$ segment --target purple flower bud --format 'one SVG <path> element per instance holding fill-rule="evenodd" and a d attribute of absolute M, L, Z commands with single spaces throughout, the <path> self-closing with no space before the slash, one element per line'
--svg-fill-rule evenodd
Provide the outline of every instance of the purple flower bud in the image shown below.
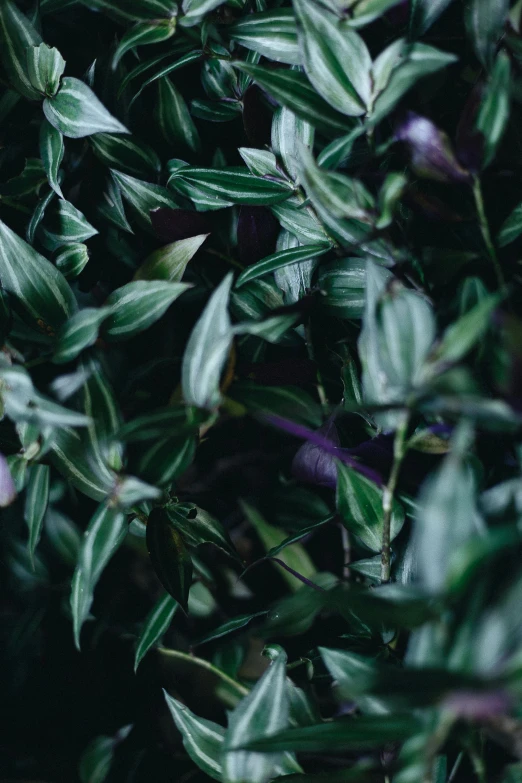
<path fill-rule="evenodd" d="M 0 508 L 4 508 L 13 503 L 17 495 L 16 489 L 9 467 L 8 463 L 4 455 L 0 453 Z"/>
<path fill-rule="evenodd" d="M 404 142 L 409 147 L 412 168 L 419 176 L 443 182 L 467 182 L 471 179 L 469 172 L 462 168 L 454 154 L 447 134 L 440 130 L 428 119 L 412 112 L 408 112 L 405 119 L 398 127 L 395 133 L 396 140 Z"/>

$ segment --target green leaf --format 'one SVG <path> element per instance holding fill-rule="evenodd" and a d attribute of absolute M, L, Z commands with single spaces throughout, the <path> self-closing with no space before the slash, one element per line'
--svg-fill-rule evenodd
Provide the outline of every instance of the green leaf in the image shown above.
<path fill-rule="evenodd" d="M 522 233 L 522 202 L 514 208 L 514 209 L 506 219 L 502 225 L 497 238 L 498 246 L 504 247 L 516 240 Z"/>
<path fill-rule="evenodd" d="M 195 99 L 191 101 L 191 114 L 195 117 L 210 122 L 228 122 L 237 118 L 242 112 L 242 103 L 238 100 L 232 100 L 224 101 Z"/>
<path fill-rule="evenodd" d="M 35 235 L 45 215 L 47 209 L 49 205 L 55 197 L 55 193 L 53 190 L 49 190 L 45 196 L 41 199 L 36 206 L 30 221 L 27 227 L 26 238 L 29 244 L 33 244 L 35 239 Z"/>
<path fill-rule="evenodd" d="M 422 36 L 432 25 L 450 4 L 453 0 L 412 0 L 410 12 L 410 25 L 409 30 L 411 38 L 416 38 Z"/>
<path fill-rule="evenodd" d="M 378 205 L 379 217 L 376 223 L 376 229 L 381 230 L 391 225 L 395 217 L 394 213 L 398 202 L 402 196 L 404 190 L 407 184 L 407 179 L 403 174 L 397 173 L 390 173 L 387 176 L 379 192 L 379 198 Z"/>
<path fill-rule="evenodd" d="M 222 780 L 226 783 L 242 783 L 247 780 L 251 783 L 265 783 L 281 772 L 282 767 L 287 772 L 300 770 L 296 761 L 287 755 L 266 755 L 231 749 L 242 748 L 260 738 L 269 736 L 286 728 L 289 718 L 289 709 L 288 692 L 286 686 L 286 655 L 281 648 L 273 648 L 271 664 L 250 692 L 239 704 L 230 715 L 223 747 L 223 775 Z"/>
<path fill-rule="evenodd" d="M 230 391 L 231 398 L 243 405 L 246 409 L 255 413 L 274 415 L 304 424 L 317 429 L 322 424 L 322 411 L 320 407 L 308 393 L 297 387 L 289 386 L 263 386 L 247 381 L 234 383 Z"/>
<path fill-rule="evenodd" d="M 157 440 L 167 432 L 178 435 L 197 432 L 208 417 L 206 413 L 184 405 L 171 406 L 134 418 L 125 424 L 117 434 L 119 438 L 127 442 L 140 442 L 148 440 Z"/>
<path fill-rule="evenodd" d="M 108 167 L 117 169 L 132 176 L 143 177 L 153 176 L 161 170 L 161 162 L 156 152 L 151 147 L 132 136 L 104 133 L 97 133 L 90 138 L 90 143 L 96 156 Z"/>
<path fill-rule="evenodd" d="M 338 511 L 347 530 L 357 536 L 370 550 L 377 552 L 381 550 L 382 544 L 383 520 L 383 490 L 357 471 L 342 463 L 337 462 L 337 494 L 336 499 Z M 393 541 L 402 528 L 405 518 L 404 510 L 399 502 L 395 500 L 392 507 L 390 540 Z"/>
<path fill-rule="evenodd" d="M 115 476 L 106 464 L 100 463 L 91 443 L 87 439 L 85 435 L 81 435 L 72 429 L 63 427 L 55 431 L 51 448 L 51 460 L 59 472 L 75 487 L 88 497 L 100 501 L 105 499 L 112 491 L 115 481 Z"/>
<path fill-rule="evenodd" d="M 304 73 L 292 70 L 271 69 L 242 62 L 234 62 L 234 66 L 240 71 L 248 75 L 276 101 L 293 112 L 299 117 L 308 122 L 318 130 L 322 130 L 328 133 L 349 131 L 353 125 L 353 121 L 334 109 L 321 97 L 317 93 Z"/>
<path fill-rule="evenodd" d="M 269 59 L 294 65 L 301 65 L 302 61 L 297 34 L 295 18 L 292 10 L 279 8 L 274 10 L 264 11 L 247 16 L 227 27 L 227 35 L 232 39 L 248 49 L 259 53 Z"/>
<path fill-rule="evenodd" d="M 194 459 L 197 442 L 195 436 L 189 435 L 184 437 L 176 435 L 159 439 L 147 450 L 141 454 L 138 465 L 139 473 L 147 480 L 159 486 L 166 486 L 183 474 Z"/>
<path fill-rule="evenodd" d="M 102 735 L 97 737 L 91 741 L 81 756 L 78 767 L 78 771 L 81 783 L 104 783 L 111 770 L 117 746 L 126 738 L 132 729 L 132 725 L 121 728 L 114 736 L 108 736 Z"/>
<path fill-rule="evenodd" d="M 502 299 L 502 295 L 492 293 L 481 301 L 446 329 L 437 348 L 434 358 L 440 362 L 449 363 L 456 363 L 467 354 L 484 334 L 490 325 L 492 315 Z"/>
<path fill-rule="evenodd" d="M 62 559 L 69 566 L 75 566 L 77 561 L 81 543 L 81 536 L 78 527 L 67 517 L 56 509 L 49 507 L 45 516 L 45 532 L 52 546 Z"/>
<path fill-rule="evenodd" d="M 438 592 L 444 588 L 452 569 L 452 559 L 455 554 L 458 558 L 458 548 L 468 540 L 479 535 L 484 535 L 484 526 L 476 508 L 476 492 L 474 476 L 469 466 L 463 463 L 461 454 L 457 453 L 448 454 L 438 470 L 428 478 L 421 491 L 416 514 L 415 530 L 418 576 L 422 584 L 432 592 Z"/>
<path fill-rule="evenodd" d="M 76 301 L 70 288 L 62 274 L 52 264 L 12 231 L 6 224 L 0 221 L 0 280 L 3 288 L 16 297 L 28 315 L 32 323 L 47 331 L 57 329 L 77 308 Z"/>
<path fill-rule="evenodd" d="M 328 250 L 324 245 L 314 245 L 310 244 L 278 252 L 266 257 L 260 261 L 250 266 L 238 276 L 235 287 L 238 288 L 252 280 L 270 273 L 287 266 L 320 256 L 325 254 Z"/>
<path fill-rule="evenodd" d="M 104 334 L 107 339 L 114 340 L 125 340 L 147 329 L 160 318 L 161 318 L 173 302 L 185 291 L 191 286 L 187 284 L 162 280 L 137 280 L 123 286 L 112 293 L 105 302 L 111 312 L 104 324 Z"/>
<path fill-rule="evenodd" d="M 230 318 L 228 314 L 228 303 L 233 276 L 230 272 L 222 281 L 213 293 L 192 332 L 185 349 L 182 366 L 182 386 L 184 399 L 187 404 L 203 408 L 212 408 L 219 404 L 221 398 L 220 391 L 220 379 L 229 351 L 233 336 Z"/>
<path fill-rule="evenodd" d="M 73 243 L 62 248 L 56 256 L 54 260 L 56 268 L 63 274 L 66 279 L 73 279 L 79 276 L 89 261 L 89 254 L 86 245 L 81 243 L 77 244 Z"/>
<path fill-rule="evenodd" d="M 366 278 L 366 262 L 362 259 L 356 257 L 339 259 L 321 266 L 319 271 L 318 282 L 323 295 L 320 300 L 320 307 L 331 316 L 347 319 L 360 319 L 364 311 Z"/>
<path fill-rule="evenodd" d="M 348 718 L 310 726 L 288 729 L 265 739 L 259 739 L 249 742 L 247 746 L 251 750 L 268 753 L 273 753 L 284 750 L 308 753 L 349 751 L 377 748 L 388 743 L 407 739 L 419 729 L 419 721 L 417 717 L 403 713 L 393 715 L 371 715 Z"/>
<path fill-rule="evenodd" d="M 61 198 L 57 203 L 56 208 L 51 211 L 42 230 L 44 243 L 49 249 L 54 250 L 65 245 L 82 243 L 98 233 L 97 229 L 92 226 L 81 212 L 72 204 Z"/>
<path fill-rule="evenodd" d="M 166 280 L 172 282 L 177 282 L 181 280 L 188 264 L 208 237 L 208 234 L 201 234 L 174 242 L 152 253 L 138 269 L 133 280 Z"/>
<path fill-rule="evenodd" d="M 91 89 L 83 82 L 73 77 L 64 77 L 60 89 L 52 99 L 46 98 L 43 105 L 44 114 L 49 122 L 66 137 L 79 138 L 102 132 L 107 133 L 128 133 L 127 129 L 116 118 L 112 116 L 99 100 Z"/>
<path fill-rule="evenodd" d="M 351 27 L 358 28 L 367 24 L 384 15 L 384 13 L 397 4 L 402 0 L 360 0 L 350 12 L 354 15 L 348 20 Z"/>
<path fill-rule="evenodd" d="M 483 164 L 483 168 L 489 165 L 493 159 L 508 122 L 510 113 L 511 68 L 509 56 L 504 52 L 500 52 L 497 57 L 493 66 L 489 82 L 486 87 L 476 122 L 476 129 L 483 135 L 485 142 Z"/>
<path fill-rule="evenodd" d="M 200 151 L 201 143 L 198 132 L 185 101 L 181 94 L 167 76 L 158 81 L 158 98 L 155 110 L 155 120 L 167 142 L 173 145 L 180 145 L 186 149 L 196 153 Z"/>
<path fill-rule="evenodd" d="M 176 28 L 176 17 L 173 16 L 162 24 L 154 23 L 140 23 L 131 28 L 124 34 L 117 47 L 113 57 L 112 68 L 116 69 L 122 57 L 129 51 L 135 47 L 160 43 L 170 38 L 174 35 Z"/>
<path fill-rule="evenodd" d="M 28 65 L 27 70 L 29 80 L 34 88 L 44 96 L 51 98 L 55 95 L 59 88 L 61 78 L 65 68 L 65 61 L 58 50 L 50 47 L 47 44 L 43 43 L 38 46 L 33 46 L 28 49 L 27 54 Z"/>
<path fill-rule="evenodd" d="M 45 465 L 33 465 L 30 470 L 29 480 L 26 493 L 24 515 L 29 531 L 28 551 L 34 569 L 34 561 L 35 551 L 41 536 L 43 523 L 49 500 L 50 472 L 49 466 Z"/>
<path fill-rule="evenodd" d="M 165 633 L 169 628 L 178 605 L 176 601 L 167 592 L 154 606 L 146 619 L 137 643 L 134 662 L 134 671 L 136 672 L 140 662 L 147 653 Z"/>
<path fill-rule="evenodd" d="M 153 83 L 157 80 L 165 77 L 177 70 L 196 62 L 202 58 L 203 54 L 203 50 L 193 50 L 177 60 L 175 62 L 163 67 L 152 76 L 147 79 L 142 85 L 131 102 L 131 106 L 135 102 L 147 86 Z"/>
<path fill-rule="evenodd" d="M 94 589 L 105 567 L 115 552 L 122 543 L 127 532 L 126 518 L 123 513 L 102 503 L 93 516 L 84 534 L 82 544 L 72 582 L 70 603 L 72 611 L 75 645 L 80 650 L 80 635 L 82 627 L 89 614 L 92 603 Z"/>
<path fill-rule="evenodd" d="M 406 44 L 405 40 L 401 39 L 391 44 L 374 62 L 373 71 L 374 93 L 375 99 L 370 119 L 371 124 L 379 123 L 396 105 L 401 99 L 421 78 L 434 73 L 456 61 L 456 56 L 421 43 Z"/>
<path fill-rule="evenodd" d="M 267 523 L 260 513 L 250 505 L 242 501 L 241 506 L 247 518 L 256 531 L 263 545 L 264 550 L 268 553 L 287 540 L 287 535 L 283 530 Z M 282 550 L 278 558 L 291 569 L 307 579 L 313 578 L 316 573 L 315 567 L 304 547 L 296 542 Z M 276 564 L 278 569 L 292 591 L 299 590 L 302 586 L 302 582 L 290 572 L 280 565 Z"/>
<path fill-rule="evenodd" d="M 59 169 L 63 159 L 64 151 L 63 135 L 44 118 L 40 127 L 40 155 L 50 185 L 60 198 L 64 198 L 59 181 Z"/>
<path fill-rule="evenodd" d="M 152 564 L 157 575 L 164 588 L 179 604 L 184 611 L 188 612 L 188 597 L 192 579 L 192 561 L 183 537 L 173 525 L 164 509 L 156 507 L 148 517 L 146 536 L 147 547 Z"/>
<path fill-rule="evenodd" d="M 222 201 L 232 204 L 259 205 L 265 206 L 283 201 L 291 196 L 293 188 L 291 184 L 283 180 L 256 176 L 240 168 L 216 169 L 193 168 L 188 166 L 179 169 L 169 180 L 169 184 L 176 184 L 176 180 L 181 180 L 188 185 L 195 185 L 197 189 L 211 199 L 216 197 Z"/>
<path fill-rule="evenodd" d="M 97 340 L 100 327 L 103 322 L 111 313 L 110 306 L 101 308 L 85 308 L 73 315 L 60 329 L 57 336 L 57 341 L 53 358 L 53 362 L 59 364 L 72 361 L 86 348 L 93 345 Z"/>
<path fill-rule="evenodd" d="M 141 21 L 161 19 L 167 19 L 177 14 L 177 3 L 173 0 L 80 0 L 83 4 L 95 9 L 104 10 L 131 21 Z"/>
<path fill-rule="evenodd" d="M 182 735 L 184 748 L 195 764 L 205 773 L 214 780 L 222 781 L 222 773 L 221 754 L 224 741 L 225 729 L 214 722 L 198 717 L 184 705 L 169 695 L 164 691 L 165 698 L 174 722 Z"/>
<path fill-rule="evenodd" d="M 370 75 L 372 62 L 369 52 L 362 38 L 323 6 L 319 6 L 311 0 L 294 0 L 294 8 L 298 22 L 299 40 L 305 71 L 310 81 L 317 91 L 334 109 L 348 116 L 357 116 L 364 114 L 370 101 L 372 88 Z"/>
<path fill-rule="evenodd" d="M 266 615 L 267 611 L 264 610 L 253 614 L 238 616 L 224 623 L 217 628 L 207 634 L 197 642 L 196 646 L 198 646 L 225 636 L 247 626 L 255 618 Z"/>
<path fill-rule="evenodd" d="M 335 694 L 338 699 L 355 701 L 363 713 L 372 714 L 389 712 L 383 700 L 368 694 L 371 690 L 376 677 L 377 667 L 373 659 L 344 650 L 328 649 L 320 646 L 319 652 L 324 663 L 335 684 Z"/>
<path fill-rule="evenodd" d="M 490 68 L 494 60 L 497 44 L 503 32 L 510 6 L 509 0 L 498 0 L 492 3 L 479 0 L 472 0 L 466 5 L 465 20 L 468 33 L 478 58 L 484 67 Z"/>
<path fill-rule="evenodd" d="M 11 86 L 25 97 L 31 100 L 37 100 L 41 98 L 40 94 L 33 86 L 29 78 L 27 54 L 30 47 L 38 47 L 42 41 L 40 35 L 28 19 L 11 0 L 2 0 L 0 7 L 0 58 Z"/>
<path fill-rule="evenodd" d="M 312 148 L 314 137 L 314 127 L 297 116 L 286 107 L 281 107 L 274 114 L 272 122 L 271 137 L 272 150 L 281 158 L 288 173 L 295 182 L 298 178 L 300 165 L 297 151 L 303 146 Z"/>
<path fill-rule="evenodd" d="M 111 170 L 112 176 L 125 201 L 129 203 L 140 224 L 152 231 L 150 216 L 150 212 L 155 209 L 163 207 L 178 208 L 178 204 L 166 188 L 161 186 L 149 183 L 115 170 Z"/>
<path fill-rule="evenodd" d="M 210 514 L 197 506 L 185 509 L 182 504 L 177 505 L 170 505 L 166 507 L 167 514 L 172 524 L 182 536 L 187 546 L 195 548 L 203 544 L 210 543 L 238 560 L 239 558 L 227 532 L 221 523 Z"/>

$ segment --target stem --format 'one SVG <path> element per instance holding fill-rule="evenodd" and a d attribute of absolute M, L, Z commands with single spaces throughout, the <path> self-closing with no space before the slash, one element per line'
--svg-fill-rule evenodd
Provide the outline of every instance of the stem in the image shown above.
<path fill-rule="evenodd" d="M 343 551 L 343 579 L 347 581 L 350 577 L 350 568 L 351 550 L 350 543 L 349 534 L 346 528 L 342 522 L 340 522 L 339 526 L 341 534 L 341 538 Z"/>
<path fill-rule="evenodd" d="M 212 673 L 221 680 L 241 697 L 248 695 L 249 689 L 234 680 L 212 664 L 206 660 L 184 652 L 162 647 L 157 647 L 158 652 L 168 657 L 184 661 L 200 667 Z"/>
<path fill-rule="evenodd" d="M 387 484 L 384 488 L 382 505 L 383 509 L 383 526 L 381 560 L 381 581 L 384 583 L 389 582 L 391 571 L 391 520 L 395 493 L 397 486 L 400 469 L 407 450 L 406 437 L 410 415 L 408 410 L 404 414 L 395 434 L 393 462 L 391 472 Z"/>
<path fill-rule="evenodd" d="M 492 239 L 488 221 L 486 215 L 480 179 L 476 176 L 473 182 L 473 191 L 479 224 L 484 242 L 486 246 L 491 262 L 492 261 L 497 279 L 498 285 L 500 288 L 504 286 L 505 282 L 503 274 Z"/>
<path fill-rule="evenodd" d="M 448 783 L 453 783 L 461 763 L 464 757 L 464 753 L 462 750 L 458 755 L 452 770 L 448 779 Z"/>

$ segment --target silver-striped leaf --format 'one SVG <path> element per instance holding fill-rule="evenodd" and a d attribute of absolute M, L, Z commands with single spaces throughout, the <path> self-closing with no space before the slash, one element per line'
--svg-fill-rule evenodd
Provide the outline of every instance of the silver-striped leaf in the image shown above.
<path fill-rule="evenodd" d="M 181 703 L 164 691 L 166 701 L 173 719 L 182 736 L 185 750 L 195 764 L 205 773 L 214 780 L 222 781 L 222 771 L 221 754 L 224 741 L 225 729 L 220 725 L 197 716 Z"/>
<path fill-rule="evenodd" d="M 180 281 L 190 260 L 192 259 L 209 235 L 202 234 L 176 241 L 152 253 L 138 269 L 133 280 L 167 280 L 173 282 Z"/>
<path fill-rule="evenodd" d="M 27 52 L 30 47 L 39 46 L 42 40 L 38 32 L 26 16 L 20 11 L 15 3 L 10 0 L 3 0 L 0 4 L 0 58 L 11 86 L 25 97 L 31 100 L 39 100 L 42 96 L 32 85 L 28 75 Z"/>
<path fill-rule="evenodd" d="M 52 361 L 57 364 L 67 363 L 75 359 L 83 350 L 96 342 L 101 324 L 111 313 L 110 306 L 100 308 L 85 308 L 73 315 L 61 328 L 57 336 L 57 342 Z"/>
<path fill-rule="evenodd" d="M 123 124 L 109 113 L 90 88 L 83 82 L 73 77 L 64 77 L 60 89 L 52 99 L 46 98 L 43 105 L 44 114 L 50 123 L 66 137 L 75 138 L 80 138 L 101 132 L 110 133 L 125 133 L 129 132 Z"/>
<path fill-rule="evenodd" d="M 30 470 L 29 479 L 26 493 L 24 515 L 29 531 L 28 549 L 31 562 L 34 568 L 34 559 L 36 547 L 40 539 L 42 530 L 43 523 L 49 500 L 50 476 L 50 469 L 48 465 L 33 465 Z"/>
<path fill-rule="evenodd" d="M 44 118 L 40 127 L 40 133 L 39 146 L 41 159 L 46 173 L 49 184 L 60 198 L 64 199 L 59 180 L 59 169 L 64 156 L 64 148 L 63 135 L 52 125 Z"/>
<path fill-rule="evenodd" d="M 172 303 L 190 286 L 184 283 L 159 280 L 138 280 L 127 284 L 113 292 L 106 301 L 106 305 L 111 308 L 111 313 L 105 322 L 103 331 L 106 338 L 110 340 L 125 340 L 145 330 L 162 317 Z"/>
<path fill-rule="evenodd" d="M 166 188 L 141 180 L 113 169 L 111 171 L 114 181 L 119 189 L 123 198 L 131 207 L 139 223 L 152 231 L 150 212 L 155 209 L 163 207 L 180 208 L 178 204 L 170 192 Z"/>
<path fill-rule="evenodd" d="M 79 276 L 89 261 L 89 254 L 86 245 L 82 243 L 75 243 L 67 245 L 60 250 L 54 259 L 55 265 L 60 271 L 66 279 L 73 279 Z"/>
<path fill-rule="evenodd" d="M 42 228 L 42 243 L 50 250 L 57 250 L 65 245 L 82 243 L 99 233 L 97 229 L 89 223 L 83 214 L 73 204 L 61 198 L 48 215 Z"/>
<path fill-rule="evenodd" d="M 95 512 L 84 534 L 76 568 L 72 580 L 70 601 L 72 613 L 74 638 L 76 647 L 80 650 L 80 635 L 82 627 L 89 614 L 93 599 L 93 592 L 100 577 L 107 564 L 124 539 L 127 532 L 126 516 L 120 511 L 102 503 Z"/>
<path fill-rule="evenodd" d="M 199 135 L 184 98 L 167 76 L 158 81 L 158 98 L 155 109 L 155 116 L 156 122 L 166 140 L 173 145 L 180 145 L 193 152 L 200 152 L 201 144 Z"/>
<path fill-rule="evenodd" d="M 96 156 L 107 166 L 137 177 L 155 175 L 161 170 L 161 162 L 155 150 L 148 145 L 129 135 L 99 133 L 94 135 L 90 139 L 90 143 Z"/>
<path fill-rule="evenodd" d="M 177 601 L 169 594 L 167 593 L 160 598 L 150 612 L 145 621 L 139 638 L 136 647 L 134 665 L 134 670 L 136 671 L 142 659 L 168 629 L 178 606 Z"/>
<path fill-rule="evenodd" d="M 42 95 L 50 98 L 54 96 L 59 88 L 62 75 L 65 69 L 65 61 L 57 49 L 43 43 L 38 46 L 30 47 L 27 52 L 28 73 L 28 77 L 33 87 Z"/>
<path fill-rule="evenodd" d="M 113 57 L 112 68 L 116 69 L 122 57 L 129 51 L 136 47 L 160 43 L 170 38 L 174 35 L 176 28 L 176 17 L 174 16 L 162 23 L 139 23 L 126 32 L 119 43 Z"/>

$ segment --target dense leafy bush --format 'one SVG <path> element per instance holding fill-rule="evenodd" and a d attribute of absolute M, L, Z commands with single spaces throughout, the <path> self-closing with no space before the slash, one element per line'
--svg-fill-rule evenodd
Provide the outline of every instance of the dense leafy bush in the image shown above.
<path fill-rule="evenodd" d="M 1 536 L 3 573 L 3 699 L 2 778 L 53 781 L 204 781 L 264 783 L 270 780 L 405 783 L 522 781 L 522 569 L 522 341 L 520 252 L 522 248 L 522 35 L 522 2 L 505 0 L 182 0 L 5 0 L 0 0 L 0 258 Z"/>

